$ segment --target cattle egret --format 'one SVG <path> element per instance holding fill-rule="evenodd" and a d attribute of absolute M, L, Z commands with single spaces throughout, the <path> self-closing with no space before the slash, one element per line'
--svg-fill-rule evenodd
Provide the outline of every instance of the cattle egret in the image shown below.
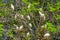
<path fill-rule="evenodd" d="M 47 37 L 50 36 L 50 35 L 51 34 L 47 33 L 43 36 Z"/>
<path fill-rule="evenodd" d="M 16 28 L 16 29 L 20 28 L 18 26 L 14 24 L 14 25 Z"/>
<path fill-rule="evenodd" d="M 39 12 L 40 16 L 44 18 L 45 21 L 45 14 L 43 14 L 40 10 Z"/>
<path fill-rule="evenodd" d="M 16 30 L 17 29 L 20 27 L 16 26 Z"/>
<path fill-rule="evenodd" d="M 28 20 L 30 20 L 30 16 L 29 15 L 27 16 Z"/>
<path fill-rule="evenodd" d="M 46 23 L 45 25 L 42 25 L 41 28 L 46 28 L 47 27 Z"/>
<path fill-rule="evenodd" d="M 27 35 L 28 37 L 30 33 L 28 31 Z"/>
<path fill-rule="evenodd" d="M 32 27 L 32 25 L 33 24 L 29 23 L 29 26 Z"/>
<path fill-rule="evenodd" d="M 29 3 L 28 8 L 30 8 L 31 4 L 30 5 Z"/>
<path fill-rule="evenodd" d="M 21 25 L 19 29 L 21 29 L 19 30 L 23 29 L 23 25 Z"/>
<path fill-rule="evenodd" d="M 14 6 L 15 5 L 11 4 L 11 7 L 14 11 Z"/>
<path fill-rule="evenodd" d="M 43 18 L 44 16 L 44 14 L 43 13 L 39 11 L 39 13 Z"/>

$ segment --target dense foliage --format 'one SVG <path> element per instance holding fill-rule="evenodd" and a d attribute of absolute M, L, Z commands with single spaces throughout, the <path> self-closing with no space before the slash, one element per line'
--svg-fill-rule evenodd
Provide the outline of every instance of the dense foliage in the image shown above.
<path fill-rule="evenodd" d="M 60 1 L 58 0 L 0 0 L 0 40 L 60 40 L 59 36 L 60 38 Z M 48 34 L 48 36 L 45 35 Z"/>

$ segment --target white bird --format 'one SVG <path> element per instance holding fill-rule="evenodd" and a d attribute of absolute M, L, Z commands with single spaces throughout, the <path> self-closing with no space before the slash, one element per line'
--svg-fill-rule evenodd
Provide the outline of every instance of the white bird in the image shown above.
<path fill-rule="evenodd" d="M 19 27 L 18 26 L 14 24 L 14 26 L 17 28 L 15 29 L 19 29 Z"/>
<path fill-rule="evenodd" d="M 16 29 L 18 29 L 20 28 L 16 26 Z"/>
<path fill-rule="evenodd" d="M 31 4 L 30 5 L 29 3 L 28 8 L 30 8 Z"/>
<path fill-rule="evenodd" d="M 45 28 L 44 24 L 43 26 L 42 24 L 41 28 Z"/>
<path fill-rule="evenodd" d="M 14 11 L 14 6 L 15 5 L 11 4 L 11 7 Z"/>
<path fill-rule="evenodd" d="M 40 11 L 39 10 L 39 14 L 43 17 L 46 16 Z"/>
<path fill-rule="evenodd" d="M 40 16 L 44 18 L 45 21 L 45 14 L 43 14 L 40 10 L 39 12 Z"/>
<path fill-rule="evenodd" d="M 49 37 L 50 35 L 51 34 L 47 33 L 43 36 L 45 37 Z"/>
<path fill-rule="evenodd" d="M 28 20 L 30 20 L 30 16 L 28 14 L 27 16 Z"/>
<path fill-rule="evenodd" d="M 31 34 L 28 32 L 27 35 L 28 36 Z"/>
<path fill-rule="evenodd" d="M 19 30 L 23 29 L 23 25 L 21 25 L 19 29 L 21 29 Z"/>
<path fill-rule="evenodd" d="M 42 25 L 41 28 L 46 28 L 47 27 L 46 23 L 45 25 Z"/>
<path fill-rule="evenodd" d="M 29 26 L 32 27 L 32 25 L 33 24 L 29 23 Z"/>

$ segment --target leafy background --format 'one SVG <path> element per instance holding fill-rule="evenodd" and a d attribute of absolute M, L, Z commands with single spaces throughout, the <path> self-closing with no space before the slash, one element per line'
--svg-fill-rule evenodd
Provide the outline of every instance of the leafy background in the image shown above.
<path fill-rule="evenodd" d="M 19 0 L 15 1 L 17 0 L 8 0 L 10 1 L 6 0 L 0 0 L 0 40 L 60 40 L 59 36 L 60 38 L 60 1 L 58 0 L 45 0 L 47 1 L 43 0 L 21 0 L 23 1 Z M 40 11 L 44 14 L 45 14 L 45 18 L 46 17 L 44 21 L 43 17 L 41 18 L 39 14 L 39 10 Z M 22 25 L 24 26 L 24 28 L 20 30 L 19 29 L 17 30 L 15 26 L 16 24 L 18 27 Z M 50 33 L 51 36 L 47 38 L 43 37 L 45 33 L 48 33 L 46 32 Z M 12 11 L 11 4 L 13 4 L 15 9 L 13 10 Z M 29 15 L 30 16 L 30 20 L 28 20 L 27 16 Z M 27 24 L 31 23 L 32 25 L 32 27 L 31 27 Z M 22 14 L 24 17 L 23 19 L 21 16 Z M 27 36 L 28 31 L 30 34 Z M 16 15 L 16 19 L 15 17 Z"/>

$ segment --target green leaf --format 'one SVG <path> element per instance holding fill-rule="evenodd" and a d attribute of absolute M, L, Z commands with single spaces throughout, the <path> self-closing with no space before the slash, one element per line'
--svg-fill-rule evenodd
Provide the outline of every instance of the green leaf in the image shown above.
<path fill-rule="evenodd" d="M 49 10 L 52 12 L 54 12 L 56 9 L 57 8 L 49 7 Z"/>
<path fill-rule="evenodd" d="M 52 23 L 48 22 L 46 22 L 46 23 L 48 30 L 48 31 L 52 32 L 56 32 L 56 29 Z"/>
<path fill-rule="evenodd" d="M 0 36 L 2 36 L 2 33 L 4 29 L 3 28 L 3 24 L 0 24 Z"/>
<path fill-rule="evenodd" d="M 4 26 L 2 25 L 4 24 L 0 24 L 0 27 Z"/>
<path fill-rule="evenodd" d="M 2 33 L 0 33 L 0 38 L 2 35 Z"/>
<path fill-rule="evenodd" d="M 56 19 L 60 20 L 60 15 L 58 15 L 57 14 Z"/>
<path fill-rule="evenodd" d="M 57 31 L 60 32 L 60 26 L 57 26 Z"/>
<path fill-rule="evenodd" d="M 59 9 L 60 7 L 60 2 L 57 2 L 56 4 L 56 8 Z"/>
<path fill-rule="evenodd" d="M 29 4 L 28 0 L 22 0 L 25 4 Z"/>
<path fill-rule="evenodd" d="M 6 32 L 7 36 L 13 37 L 13 34 L 11 29 Z"/>

